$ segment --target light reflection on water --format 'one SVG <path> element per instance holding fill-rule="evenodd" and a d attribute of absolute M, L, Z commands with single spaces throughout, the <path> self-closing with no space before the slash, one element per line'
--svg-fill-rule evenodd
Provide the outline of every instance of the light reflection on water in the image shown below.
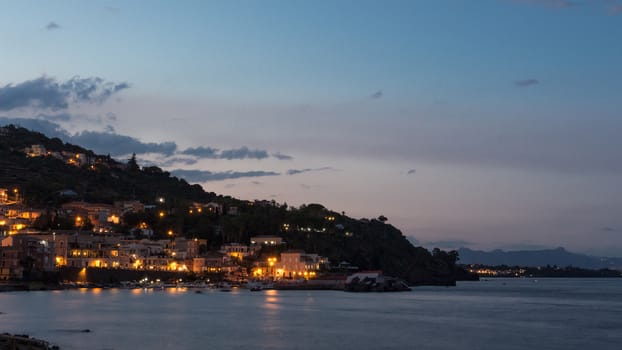
<path fill-rule="evenodd" d="M 617 350 L 622 342 L 622 297 L 622 279 L 596 279 L 518 280 L 461 283 L 455 288 L 419 287 L 408 293 L 360 294 L 331 291 L 270 291 L 252 292 L 238 288 L 227 293 L 205 290 L 201 294 L 187 288 L 122 290 L 118 289 L 81 289 L 65 291 L 0 293 L 0 332 L 25 333 L 51 341 L 64 349 L 245 349 L 249 348 L 270 349 L 411 349 L 577 349 L 588 348 Z M 89 328 L 89 333 L 79 332 Z"/>

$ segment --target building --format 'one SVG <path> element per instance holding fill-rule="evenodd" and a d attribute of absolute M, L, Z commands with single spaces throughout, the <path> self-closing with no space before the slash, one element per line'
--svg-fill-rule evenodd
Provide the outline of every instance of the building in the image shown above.
<path fill-rule="evenodd" d="M 246 257 L 254 255 L 256 250 L 251 247 L 237 243 L 230 243 L 228 244 L 222 245 L 219 251 L 220 253 L 225 254 L 232 258 L 238 259 L 240 260 Z"/>
<path fill-rule="evenodd" d="M 37 238 L 30 235 L 23 235 L 12 235 L 2 239 L 0 250 L 0 278 L 5 280 L 11 278 L 20 279 L 32 273 L 37 273 L 51 271 L 55 270 L 54 242 Z"/>
<path fill-rule="evenodd" d="M 265 262 L 259 261 L 253 271 L 253 276 L 260 278 L 285 279 L 308 279 L 315 278 L 318 272 L 329 264 L 329 260 L 316 254 L 308 254 L 301 250 L 289 250 L 280 254 L 280 258 L 268 257 Z"/>
<path fill-rule="evenodd" d="M 282 238 L 283 237 L 268 235 L 261 235 L 259 236 L 254 236 L 250 238 L 250 245 L 253 246 L 261 246 L 265 245 L 270 246 L 280 245 L 285 243 Z"/>

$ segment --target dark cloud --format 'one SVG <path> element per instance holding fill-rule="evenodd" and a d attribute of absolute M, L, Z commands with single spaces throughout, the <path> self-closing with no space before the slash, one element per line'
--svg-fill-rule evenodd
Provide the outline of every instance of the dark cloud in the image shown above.
<path fill-rule="evenodd" d="M 308 172 L 323 171 L 330 170 L 334 170 L 334 168 L 330 167 L 323 167 L 321 168 L 316 168 L 296 169 L 291 169 L 286 172 L 289 175 L 295 175 Z"/>
<path fill-rule="evenodd" d="M 616 5 L 612 5 L 609 9 L 609 13 L 613 15 L 617 15 L 622 14 L 622 4 L 614 4 Z"/>
<path fill-rule="evenodd" d="M 44 76 L 36 79 L 23 82 L 15 85 L 11 83 L 0 88 L 0 111 L 7 111 L 19 108 L 28 107 L 38 109 L 47 109 L 54 110 L 67 109 L 70 102 L 89 103 L 102 103 L 112 95 L 122 90 L 129 88 L 129 84 L 124 82 L 120 83 L 106 82 L 101 78 L 95 77 L 85 78 L 75 77 L 64 82 L 58 82 L 53 78 L 49 78 Z"/>
<path fill-rule="evenodd" d="M 193 148 L 189 148 L 179 153 L 182 153 L 180 154 L 191 155 L 196 156 L 202 158 L 219 158 L 218 152 L 219 150 L 215 148 L 208 147 L 204 147 L 200 146 L 202 147 Z"/>
<path fill-rule="evenodd" d="M 139 154 L 148 153 L 157 153 L 170 156 L 175 153 L 177 146 L 174 142 L 150 143 L 143 142 L 133 137 L 106 132 L 88 131 L 83 131 L 70 137 L 71 142 L 92 150 L 98 153 L 108 153 L 115 156 L 135 153 Z"/>
<path fill-rule="evenodd" d="M 416 173 L 416 169 L 411 169 L 409 170 L 408 170 L 407 174 L 409 175 L 414 174 Z"/>
<path fill-rule="evenodd" d="M 383 97 L 383 94 L 382 90 L 379 90 L 375 92 L 369 96 L 370 98 L 375 99 L 379 99 Z"/>
<path fill-rule="evenodd" d="M 165 159 L 161 161 L 156 162 L 157 165 L 163 167 L 169 167 L 171 166 L 180 164 L 185 165 L 193 165 L 197 163 L 198 161 L 197 159 L 191 158 L 174 157 L 170 157 Z"/>
<path fill-rule="evenodd" d="M 530 78 L 532 79 L 519 80 L 514 82 L 513 84 L 518 87 L 528 87 L 540 84 L 540 81 L 536 79 Z"/>
<path fill-rule="evenodd" d="M 4 117 L 0 117 L 0 125 L 7 125 L 11 124 L 31 130 L 39 132 L 44 134 L 49 137 L 57 137 L 66 140 L 70 137 L 69 133 L 62 128 L 59 124 L 43 119 L 20 118 Z"/>
<path fill-rule="evenodd" d="M 57 22 L 51 21 L 45 27 L 46 30 L 54 30 L 59 29 L 62 27 L 56 23 Z"/>
<path fill-rule="evenodd" d="M 28 81 L 15 85 L 8 84 L 0 88 L 0 110 L 6 111 L 22 107 L 48 108 L 53 110 L 64 109 L 68 107 L 69 93 L 60 86 L 54 79 L 42 77 L 37 79 Z"/>
<path fill-rule="evenodd" d="M 272 154 L 272 157 L 276 158 L 280 160 L 292 160 L 293 158 L 292 156 L 286 155 L 279 152 L 277 152 Z"/>
<path fill-rule="evenodd" d="M 124 82 L 119 83 L 107 82 L 98 77 L 93 77 L 85 78 L 75 77 L 60 85 L 61 88 L 73 95 L 74 101 L 78 102 L 97 103 L 101 103 L 108 99 L 112 95 L 120 91 L 130 87 L 128 83 Z"/>
<path fill-rule="evenodd" d="M 136 138 L 116 133 L 113 126 L 107 125 L 104 131 L 83 131 L 75 134 L 71 134 L 55 121 L 67 122 L 76 118 L 72 115 L 64 113 L 57 114 L 40 114 L 35 118 L 22 118 L 0 117 L 0 125 L 12 124 L 42 133 L 49 137 L 58 137 L 67 142 L 73 143 L 102 154 L 109 154 L 113 156 L 122 156 L 133 153 L 139 154 L 150 153 L 155 153 L 170 157 L 177 153 L 177 144 L 173 142 L 163 142 L 159 143 L 143 142 Z M 199 158 L 224 159 L 263 159 L 269 157 L 268 152 L 263 150 L 252 150 L 247 147 L 243 147 L 236 149 L 225 150 L 221 152 L 217 148 L 205 147 L 198 147 L 186 149 L 176 154 L 192 156 Z M 177 164 L 192 165 L 197 163 L 197 159 L 185 157 L 172 157 L 153 163 L 165 167 Z M 107 115 L 107 119 L 113 119 L 117 117 Z M 288 156 L 281 155 L 283 159 Z"/>
<path fill-rule="evenodd" d="M 615 228 L 606 226 L 607 227 L 602 227 L 600 230 L 604 232 L 617 232 L 617 230 Z"/>
<path fill-rule="evenodd" d="M 214 172 L 198 170 L 191 170 L 177 169 L 170 172 L 177 177 L 183 178 L 190 182 L 201 182 L 218 181 L 230 179 L 234 179 L 250 177 L 255 177 L 274 176 L 281 175 L 277 172 L 267 171 L 254 171 L 240 172 L 234 171 L 218 172 Z"/>
<path fill-rule="evenodd" d="M 175 153 L 177 146 L 174 142 L 150 143 L 143 142 L 133 137 L 118 134 L 110 132 L 88 131 L 84 131 L 72 135 L 62 128 L 59 124 L 43 119 L 18 118 L 0 117 L 0 125 L 14 124 L 28 129 L 42 133 L 49 137 L 57 137 L 66 142 L 72 143 L 94 151 L 101 154 L 110 154 L 114 156 L 119 156 L 134 153 L 158 153 L 169 156 Z"/>
<path fill-rule="evenodd" d="M 216 148 L 200 146 L 200 147 L 186 149 L 180 153 L 182 154 L 195 156 L 200 158 L 215 159 L 225 159 L 229 160 L 240 159 L 264 159 L 270 156 L 266 150 L 254 149 L 250 149 L 245 146 L 239 148 L 223 150 L 222 151 Z M 289 160 L 294 158 L 285 154 L 277 153 L 272 154 L 273 157 L 282 160 Z"/>
<path fill-rule="evenodd" d="M 241 148 L 225 150 L 221 151 L 219 158 L 224 159 L 232 160 L 233 159 L 243 159 L 247 158 L 252 159 L 264 159 L 269 157 L 268 151 L 263 150 L 256 150 L 258 149 L 252 150 L 245 146 L 241 147 Z"/>

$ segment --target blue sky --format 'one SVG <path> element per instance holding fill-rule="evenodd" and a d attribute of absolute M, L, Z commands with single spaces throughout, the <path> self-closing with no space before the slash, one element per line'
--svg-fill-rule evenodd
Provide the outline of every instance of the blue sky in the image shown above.
<path fill-rule="evenodd" d="M 0 122 L 15 121 L 121 157 L 135 151 L 143 161 L 159 164 L 202 184 L 208 190 L 247 199 L 266 198 L 295 205 L 317 202 L 359 218 L 384 215 L 407 235 L 427 246 L 483 248 L 564 247 L 575 251 L 618 256 L 622 255 L 622 180 L 621 137 L 622 46 L 616 42 L 622 35 L 622 0 L 465 0 L 461 1 L 27 1 L 5 2 L 0 15 Z"/>

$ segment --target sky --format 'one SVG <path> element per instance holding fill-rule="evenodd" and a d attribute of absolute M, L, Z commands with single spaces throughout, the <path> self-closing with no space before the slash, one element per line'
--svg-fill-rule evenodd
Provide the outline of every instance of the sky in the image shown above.
<path fill-rule="evenodd" d="M 3 1 L 0 13 L 0 124 L 15 123 L 123 160 L 135 152 L 141 165 L 157 165 L 210 191 L 243 199 L 266 199 L 297 206 L 314 202 L 356 218 L 373 218 L 383 215 L 415 243 L 427 247 L 517 250 L 563 247 L 574 252 L 622 257 L 622 44 L 622 0 L 585 0 L 285 1 Z"/>

